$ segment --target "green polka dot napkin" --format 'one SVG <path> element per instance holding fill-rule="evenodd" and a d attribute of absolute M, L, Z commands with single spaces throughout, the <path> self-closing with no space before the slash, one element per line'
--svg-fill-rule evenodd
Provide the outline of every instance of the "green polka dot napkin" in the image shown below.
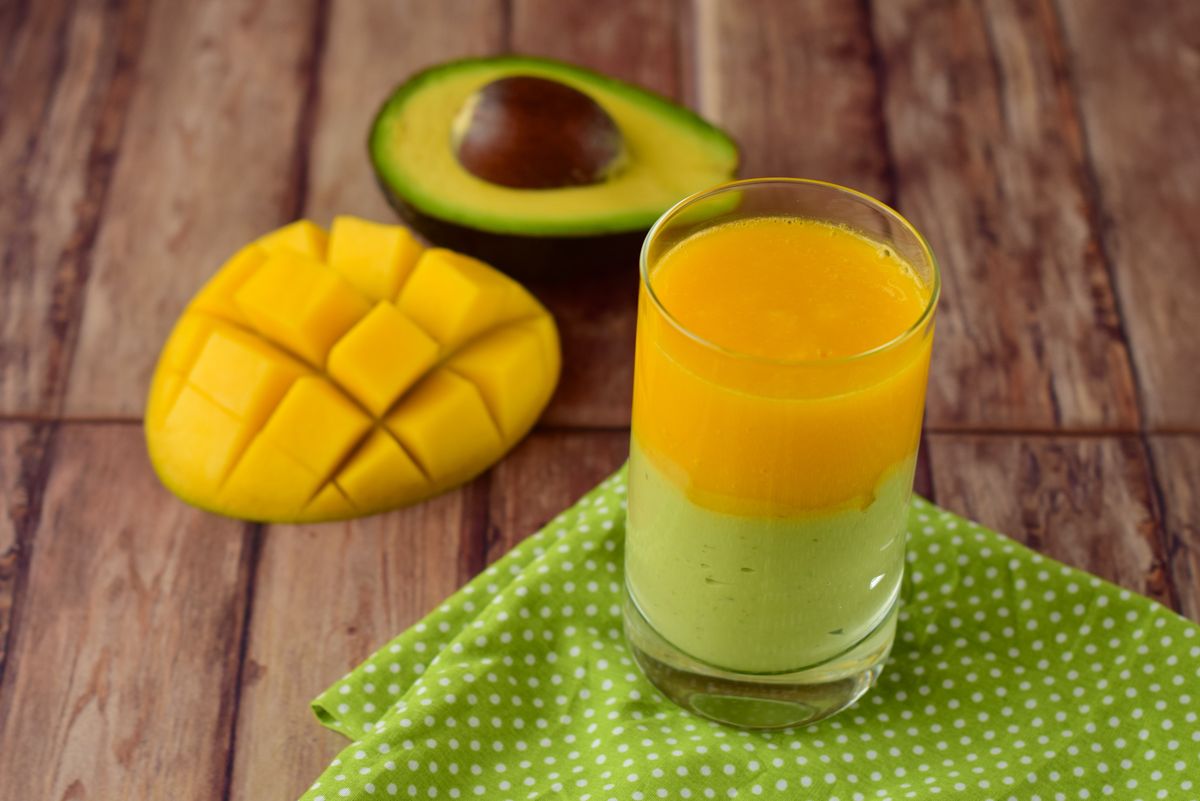
<path fill-rule="evenodd" d="M 619 611 L 625 484 L 619 472 L 321 695 L 313 704 L 320 720 L 354 740 L 303 797 L 308 801 L 399 798 L 574 799 L 581 801 L 730 798 L 874 800 L 943 797 L 957 799 L 1200 799 L 1200 634 L 1196 626 L 1153 602 L 1050 560 L 990 531 L 915 499 L 911 510 L 909 566 L 896 645 L 878 687 L 841 715 L 803 729 L 750 734 L 700 719 L 665 701 L 639 673 L 624 645 Z"/>

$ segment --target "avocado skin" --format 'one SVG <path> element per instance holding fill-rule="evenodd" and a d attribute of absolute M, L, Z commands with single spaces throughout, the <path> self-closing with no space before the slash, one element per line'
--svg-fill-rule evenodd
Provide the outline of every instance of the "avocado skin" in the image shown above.
<path fill-rule="evenodd" d="M 637 268 L 641 247 L 648 229 L 609 234 L 595 234 L 575 237 L 527 236 L 494 233 L 446 221 L 423 213 L 403 199 L 377 174 L 377 181 L 389 204 L 405 222 L 430 242 L 450 247 L 475 257 L 517 278 L 543 278 L 580 270 Z"/>
<path fill-rule="evenodd" d="M 683 105 L 650 90 L 580 66 L 548 58 L 512 54 L 503 56 L 465 58 L 433 65 L 407 78 L 390 93 L 376 113 L 367 137 L 367 152 L 377 183 L 398 215 L 428 240 L 471 254 L 514 276 L 570 273 L 583 269 L 625 264 L 635 269 L 644 237 L 658 215 L 645 215 L 635 221 L 625 217 L 592 224 L 592 229 L 562 234 L 529 230 L 490 230 L 466 220 L 456 222 L 424 211 L 388 180 L 388 170 L 376 148 L 376 134 L 389 110 L 423 85 L 459 67 L 493 63 L 498 65 L 561 69 L 573 75 L 583 76 L 617 94 L 635 94 L 677 119 L 683 119 L 707 136 L 723 142 L 731 155 L 727 174 L 717 180 L 733 180 L 738 164 L 739 147 L 736 141 L 726 132 Z M 665 202 L 662 213 L 673 204 Z M 513 190 L 518 191 L 550 191 L 554 190 Z"/>

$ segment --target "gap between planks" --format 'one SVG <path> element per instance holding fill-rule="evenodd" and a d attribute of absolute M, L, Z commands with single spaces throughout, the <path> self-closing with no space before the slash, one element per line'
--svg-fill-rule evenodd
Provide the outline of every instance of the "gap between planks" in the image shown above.
<path fill-rule="evenodd" d="M 1037 427 L 995 427 L 939 425 L 923 427 L 923 435 L 947 435 L 1012 437 L 1053 437 L 1076 438 L 1182 436 L 1200 436 L 1200 427 L 1168 427 L 1141 429 L 1106 427 L 1043 428 Z M 26 414 L 0 414 L 0 424 L 48 425 L 53 424 L 76 425 L 143 425 L 143 418 L 128 416 L 65 416 Z M 549 424 L 536 426 L 530 433 L 613 432 L 629 431 L 629 426 L 613 424 Z"/>

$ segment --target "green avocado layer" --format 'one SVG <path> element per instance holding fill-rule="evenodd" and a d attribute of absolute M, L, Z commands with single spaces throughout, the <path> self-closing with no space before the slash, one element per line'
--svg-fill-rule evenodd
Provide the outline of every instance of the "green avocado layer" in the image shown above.
<path fill-rule="evenodd" d="M 789 673 L 811 668 L 854 648 L 886 620 L 900 591 L 904 567 L 905 524 L 915 459 L 896 466 L 877 486 L 873 502 L 864 509 L 836 509 L 795 518 L 739 516 L 713 511 L 695 504 L 644 454 L 634 433 L 629 462 L 629 511 L 626 534 L 626 581 L 641 615 L 669 643 L 693 658 L 724 670 L 758 674 Z"/>

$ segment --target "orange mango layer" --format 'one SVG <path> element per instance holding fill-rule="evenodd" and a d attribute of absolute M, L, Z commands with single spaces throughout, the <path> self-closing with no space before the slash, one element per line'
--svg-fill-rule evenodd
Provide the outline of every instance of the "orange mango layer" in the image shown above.
<path fill-rule="evenodd" d="M 721 225 L 692 236 L 663 254 L 651 268 L 650 284 L 663 309 L 642 288 L 634 396 L 633 429 L 641 448 L 695 502 L 718 511 L 744 515 L 793 516 L 869 505 L 884 475 L 913 457 L 918 443 L 932 336 L 931 324 L 886 348 L 865 354 L 900 337 L 922 317 L 930 292 L 910 266 L 885 247 L 852 231 L 817 221 L 792 218 L 762 218 Z"/>
<path fill-rule="evenodd" d="M 299 221 L 265 236 L 236 253 L 191 301 L 164 347 L 149 394 L 145 426 L 152 463 L 166 487 L 193 504 L 231 516 L 265 521 L 307 521 L 351 517 L 412 503 L 470 479 L 490 465 L 530 429 L 551 395 L 560 369 L 557 331 L 547 311 L 519 284 L 475 259 L 441 249 L 424 249 L 406 228 L 339 216 L 329 234 L 309 221 Z"/>

